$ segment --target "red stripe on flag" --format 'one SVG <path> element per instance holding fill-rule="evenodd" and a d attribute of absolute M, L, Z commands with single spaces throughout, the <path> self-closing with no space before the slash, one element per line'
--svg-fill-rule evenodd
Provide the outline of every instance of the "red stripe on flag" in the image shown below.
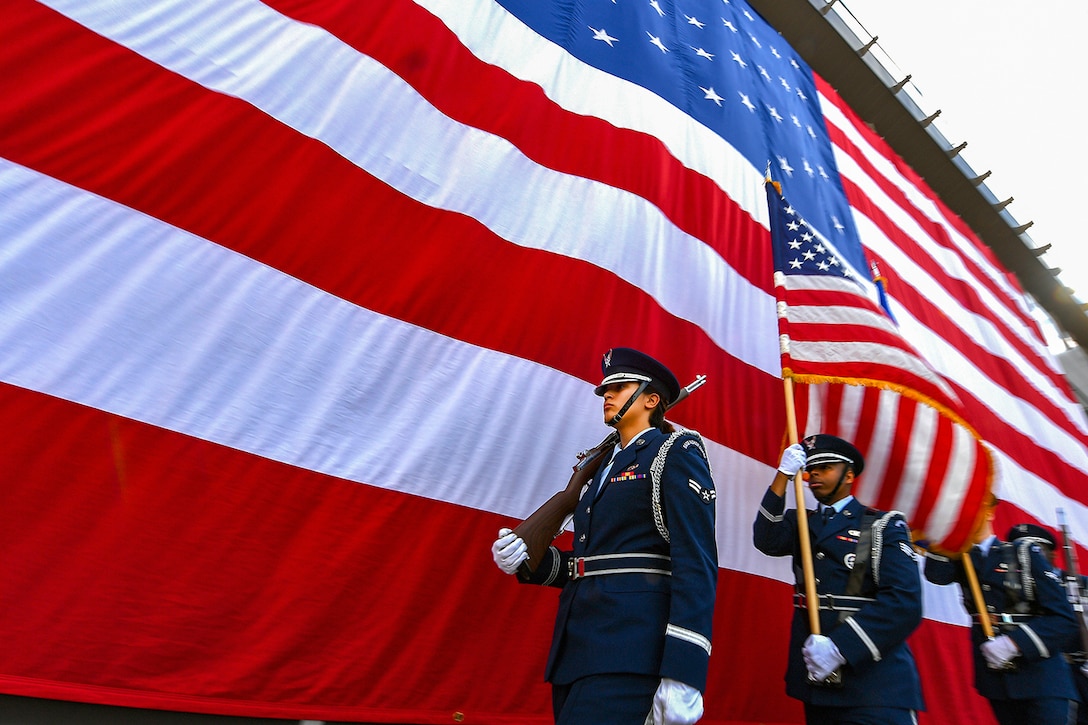
<path fill-rule="evenodd" d="M 976 464 L 970 479 L 966 484 L 966 494 L 961 508 L 968 511 L 982 511 L 984 499 L 988 491 L 986 478 L 990 473 L 987 467 Z M 981 522 L 981 515 L 972 520 L 965 518 L 957 522 L 950 535 L 949 539 L 971 542 L 971 536 Z M 982 444 L 976 441 L 976 456 L 979 461 L 986 453 Z"/>
<path fill-rule="evenodd" d="M 834 126 L 828 125 L 832 142 L 851 156 L 871 181 L 878 185 L 884 193 L 918 224 L 942 253 L 954 256 L 964 266 L 974 282 L 1000 300 L 1007 299 L 1007 292 L 1003 290 L 954 244 L 948 239 L 946 230 L 933 222 L 905 197 L 902 191 L 885 179 L 866 157 Z M 850 179 L 844 178 L 844 188 L 852 207 L 866 215 L 892 239 L 901 250 L 928 272 L 948 287 L 955 288 L 957 297 L 976 309 L 985 307 L 976 291 L 959 279 L 951 277 L 917 241 L 897 227 L 884 209 L 870 201 L 863 190 Z M 1015 305 L 1010 304 L 1002 309 L 1027 328 L 1035 329 L 1035 322 Z M 993 320 L 1000 321 L 1002 316 L 994 313 Z"/>
<path fill-rule="evenodd" d="M 997 413 L 1008 413 L 1008 411 L 992 406 L 989 401 L 979 400 L 954 384 L 952 385 L 963 402 L 966 413 L 971 419 L 978 421 L 978 431 L 989 444 L 1002 451 L 1026 470 L 1031 471 L 1069 497 L 1080 501 L 1084 500 L 1086 483 L 1084 470 L 1068 461 L 1063 455 L 1045 446 L 1053 443 L 1051 435 L 1037 437 L 1019 430 Z"/>
<path fill-rule="evenodd" d="M 888 219 L 885 213 L 871 204 L 865 196 L 848 180 L 844 180 L 844 186 L 852 205 L 870 217 L 886 234 L 945 289 L 950 291 L 968 312 L 989 323 L 1002 334 L 1002 340 L 1032 366 L 1038 374 L 1047 378 L 1059 389 L 1067 391 L 1068 387 L 1063 377 L 1040 358 L 1039 351 L 1031 347 L 1018 335 L 1009 329 L 1007 321 L 980 298 L 976 290 L 961 280 L 952 278 Z M 971 358 L 995 379 L 1002 380 L 1000 373 L 1009 364 L 981 347 L 943 310 L 933 304 L 908 281 L 897 274 L 893 265 L 888 264 L 878 255 L 874 255 L 889 282 L 889 292 L 901 303 L 907 306 L 920 321 L 952 342 L 971 352 Z M 1013 380 L 1021 380 L 1022 374 L 1015 370 Z M 1012 315 L 1013 305 L 1004 309 Z M 1036 329 L 1033 322 L 1030 327 Z"/>
<path fill-rule="evenodd" d="M 893 508 L 895 497 L 901 486 L 910 448 L 908 444 L 913 430 L 918 403 L 905 398 L 900 401 L 894 425 L 894 439 L 897 443 L 889 449 L 884 481 L 877 500 L 869 505 L 879 509 L 888 510 Z M 912 511 L 907 518 L 911 519 Z"/>
<path fill-rule="evenodd" d="M 874 422 L 878 413 L 878 407 L 880 400 L 880 389 L 874 388 L 865 388 L 861 406 L 858 417 L 857 431 L 854 435 L 853 442 L 860 451 L 870 451 L 876 428 Z"/>
<path fill-rule="evenodd" d="M 923 480 L 923 485 L 912 515 L 911 525 L 925 526 L 928 521 L 938 499 L 945 494 L 944 486 L 948 484 L 946 480 L 953 451 L 954 435 L 954 423 L 943 416 L 937 416 L 933 442 L 930 448 L 931 455 L 928 474 Z"/>
<path fill-rule="evenodd" d="M 897 302 L 905 306 L 915 317 L 932 330 L 939 331 L 942 339 L 959 351 L 987 378 L 1036 409 L 1056 426 L 1088 444 L 1088 438 L 1069 417 L 1069 412 L 1058 405 L 1035 386 L 1024 384 L 1024 373 L 1008 359 L 994 354 L 983 348 L 958 325 L 949 320 L 943 311 L 914 288 L 908 281 L 889 275 L 891 289 Z M 1032 368 L 1064 396 L 1069 396 L 1070 405 L 1074 405 L 1067 381 L 1043 362 L 1035 351 L 1031 350 L 1023 343 L 1010 337 L 1004 337 Z"/>
<path fill-rule="evenodd" d="M 789 328 L 791 336 L 803 340 L 817 339 L 828 342 L 856 342 L 860 340 L 902 351 L 911 355 L 916 355 L 914 348 L 899 335 L 892 331 L 873 326 L 830 321 L 826 322 L 798 322 L 793 318 L 795 305 L 791 305 Z"/>

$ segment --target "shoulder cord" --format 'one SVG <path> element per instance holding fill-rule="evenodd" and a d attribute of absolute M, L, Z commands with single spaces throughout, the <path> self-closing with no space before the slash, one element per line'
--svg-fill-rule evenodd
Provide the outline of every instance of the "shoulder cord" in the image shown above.
<path fill-rule="evenodd" d="M 894 517 L 898 517 L 906 521 L 906 517 L 902 512 L 894 510 L 886 513 L 874 523 L 873 528 L 872 557 L 873 555 L 873 578 L 875 583 L 879 584 L 880 565 L 882 553 L 883 539 L 884 532 L 887 526 Z M 909 541 L 910 533 L 908 528 L 907 537 Z"/>
<path fill-rule="evenodd" d="M 670 536 L 665 519 L 665 514 L 661 498 L 661 482 L 666 458 L 673 444 L 682 436 L 690 436 L 690 439 L 684 442 L 682 447 L 686 448 L 692 445 L 696 445 L 699 451 L 706 460 L 709 468 L 709 459 L 703 446 L 700 434 L 692 430 L 680 430 L 672 433 L 662 445 L 655 456 L 650 468 L 652 485 L 652 505 L 655 527 L 666 542 L 670 542 Z"/>
<path fill-rule="evenodd" d="M 1026 540 L 1022 540 L 1019 544 L 1016 551 L 1020 572 L 1020 577 L 1022 584 L 1024 601 L 1035 602 L 1035 581 L 1031 565 L 1031 557 L 1030 548 L 1033 542 Z"/>
<path fill-rule="evenodd" d="M 855 561 L 848 580 L 844 595 L 849 596 L 858 596 L 861 592 L 865 574 L 871 569 L 874 583 L 879 585 L 879 578 L 884 532 L 889 522 L 893 517 L 902 516 L 902 512 L 892 511 L 882 513 L 873 509 L 867 509 L 862 519 L 859 536 L 855 551 Z M 850 616 L 850 612 L 841 612 L 840 620 Z"/>

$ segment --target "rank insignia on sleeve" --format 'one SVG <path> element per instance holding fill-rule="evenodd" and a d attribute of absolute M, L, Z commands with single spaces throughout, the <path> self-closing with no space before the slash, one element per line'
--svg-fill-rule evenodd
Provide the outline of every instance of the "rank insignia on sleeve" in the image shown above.
<path fill-rule="evenodd" d="M 688 485 L 702 500 L 705 503 L 710 503 L 716 499 L 716 492 L 715 490 L 704 487 L 696 481 L 689 479 Z"/>

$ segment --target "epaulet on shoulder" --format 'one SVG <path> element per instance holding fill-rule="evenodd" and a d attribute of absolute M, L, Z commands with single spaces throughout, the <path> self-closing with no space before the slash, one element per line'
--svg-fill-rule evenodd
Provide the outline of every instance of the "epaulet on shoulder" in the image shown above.
<path fill-rule="evenodd" d="M 868 508 L 865 513 L 865 518 L 873 522 L 872 526 L 877 531 L 882 532 L 888 527 L 894 525 L 895 527 L 904 529 L 908 540 L 911 538 L 911 534 L 909 524 L 904 513 L 897 510 L 882 511 L 878 509 Z"/>
<path fill-rule="evenodd" d="M 706 460 L 708 467 L 710 464 L 709 457 L 705 447 L 705 442 L 700 433 L 694 430 L 688 429 L 679 429 L 670 435 L 677 441 L 682 440 L 681 447 L 685 449 L 694 447 L 702 456 Z"/>
<path fill-rule="evenodd" d="M 679 427 L 677 427 L 671 435 L 678 438 L 686 436 L 701 441 L 703 440 L 701 434 L 696 430 Z"/>

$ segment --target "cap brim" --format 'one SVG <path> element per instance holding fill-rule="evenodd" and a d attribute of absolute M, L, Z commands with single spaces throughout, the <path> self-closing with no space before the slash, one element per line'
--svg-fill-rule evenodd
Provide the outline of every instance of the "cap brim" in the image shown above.
<path fill-rule="evenodd" d="M 597 396 L 602 396 L 607 386 L 618 383 L 629 382 L 649 383 L 653 380 L 648 376 L 630 372 L 617 372 L 605 377 L 594 391 Z"/>
<path fill-rule="evenodd" d="M 828 463 L 834 463 L 841 462 L 853 464 L 853 460 L 846 456 L 835 452 L 823 451 L 808 456 L 806 462 L 806 468 L 810 466 Z"/>

